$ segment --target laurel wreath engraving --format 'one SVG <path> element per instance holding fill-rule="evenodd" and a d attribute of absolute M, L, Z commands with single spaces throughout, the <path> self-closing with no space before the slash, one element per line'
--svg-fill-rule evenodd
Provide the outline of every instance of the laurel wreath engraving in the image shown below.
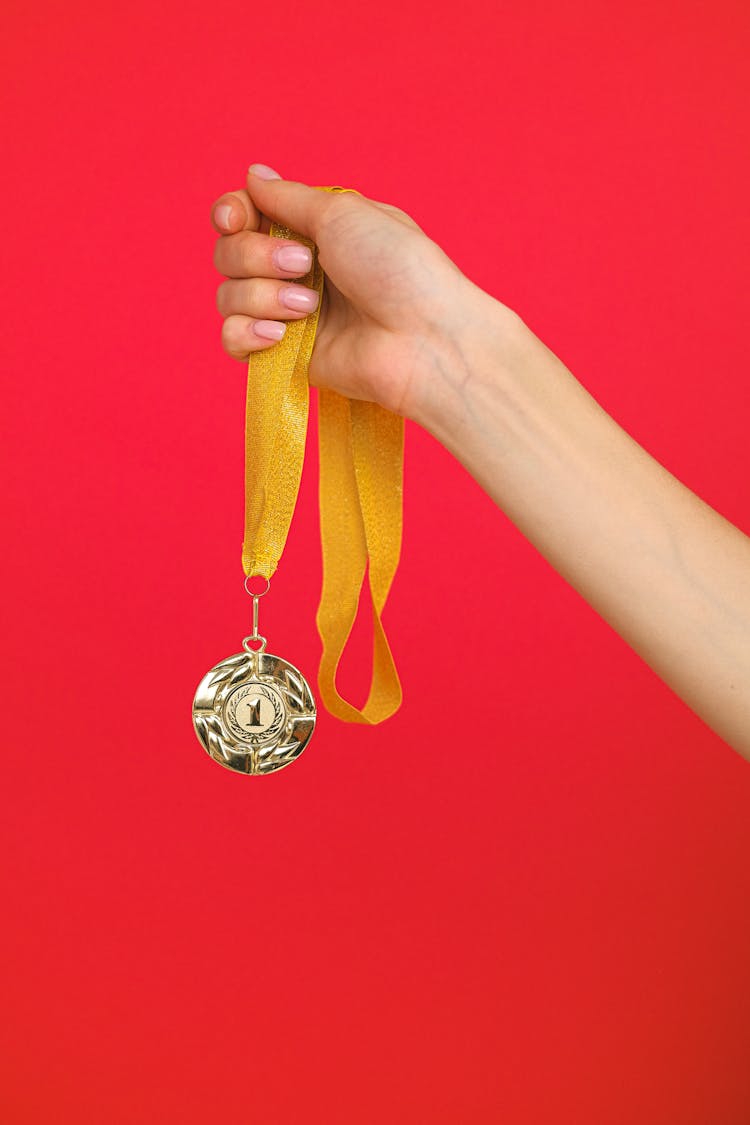
<path fill-rule="evenodd" d="M 261 689 L 266 685 L 260 684 L 259 694 L 270 702 L 274 709 L 274 718 L 264 730 L 256 733 L 245 731 L 237 719 L 236 712 L 239 703 L 252 691 L 254 686 L 254 682 L 248 684 L 246 690 L 240 689 L 233 694 L 227 710 L 227 716 L 233 726 L 232 731 L 239 737 L 253 743 L 259 743 L 272 740 L 284 718 L 284 711 L 273 691 Z"/>
<path fill-rule="evenodd" d="M 315 704 L 308 686 L 299 672 L 280 658 L 265 653 L 257 666 L 255 655 L 237 654 L 221 662 L 206 675 L 197 690 L 193 708 L 193 723 L 200 742 L 214 760 L 238 772 L 257 774 L 272 772 L 292 762 L 304 749 L 314 729 L 316 715 Z M 227 727 L 221 716 L 227 697 L 236 686 L 247 681 L 260 682 L 264 680 L 283 697 L 290 722 L 279 731 L 281 742 L 259 745 L 237 738 Z M 275 711 L 279 710 L 279 705 L 269 692 Z"/>

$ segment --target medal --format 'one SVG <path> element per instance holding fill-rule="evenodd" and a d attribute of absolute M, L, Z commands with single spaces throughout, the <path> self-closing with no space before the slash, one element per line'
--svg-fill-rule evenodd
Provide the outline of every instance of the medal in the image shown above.
<path fill-rule="evenodd" d="M 242 640 L 243 652 L 226 658 L 209 671 L 200 682 L 193 702 L 193 723 L 200 742 L 213 760 L 234 771 L 255 775 L 273 772 L 291 763 L 301 754 L 313 733 L 316 719 L 316 706 L 309 686 L 297 668 L 280 658 L 266 653 L 266 638 L 258 634 L 258 603 L 269 587 L 257 595 L 247 588 L 247 578 L 244 586 L 253 598 L 253 633 Z"/>
<path fill-rule="evenodd" d="M 283 551 L 296 502 L 303 465 L 309 404 L 308 370 L 323 294 L 324 278 L 314 241 L 273 222 L 269 234 L 303 243 L 312 250 L 312 268 L 301 282 L 319 292 L 317 310 L 298 321 L 290 321 L 280 343 L 250 355 L 246 398 L 245 523 L 242 557 L 246 591 L 253 599 L 253 632 L 242 640 L 243 651 L 224 658 L 205 674 L 195 692 L 192 712 L 194 728 L 202 746 L 214 761 L 235 772 L 257 776 L 275 772 L 296 760 L 308 744 L 316 724 L 316 704 L 305 677 L 293 664 L 266 651 L 266 638 L 258 633 L 259 601 L 267 592 Z M 401 704 L 401 686 L 380 618 L 400 555 L 402 510 L 403 419 L 370 402 L 353 401 L 321 387 L 319 394 L 320 518 L 323 559 L 323 587 L 316 620 L 323 647 L 318 676 L 319 692 L 328 712 L 345 721 L 377 724 L 394 713 Z M 360 710 L 339 696 L 335 683 L 336 672 L 354 622 L 366 570 L 373 610 L 373 672 L 368 700 Z M 331 186 L 320 190 L 342 192 L 355 190 Z"/>

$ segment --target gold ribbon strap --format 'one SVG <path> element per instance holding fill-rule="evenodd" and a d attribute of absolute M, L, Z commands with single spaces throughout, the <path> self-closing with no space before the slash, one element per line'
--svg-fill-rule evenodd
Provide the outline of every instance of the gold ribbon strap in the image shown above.
<path fill-rule="evenodd" d="M 403 692 L 380 618 L 399 562 L 401 545 L 404 420 L 374 403 L 351 400 L 327 389 L 319 390 L 320 516 L 324 582 L 316 621 L 323 645 L 318 681 L 321 698 L 329 712 L 342 720 L 375 724 L 391 716 L 399 708 Z M 270 235 L 305 243 L 313 252 L 312 270 L 300 281 L 320 294 L 317 309 L 302 320 L 287 322 L 286 334 L 278 344 L 249 356 L 246 419 L 245 530 L 242 558 L 244 573 L 271 578 L 282 554 L 296 502 L 303 465 L 309 401 L 308 373 L 322 301 L 325 276 L 318 262 L 315 243 L 284 226 L 272 222 Z M 367 566 L 373 614 L 373 662 L 371 686 L 366 704 L 359 710 L 340 696 L 335 683 L 337 669 L 353 626 Z M 338 187 L 322 187 L 326 191 L 354 191 Z"/>
<path fill-rule="evenodd" d="M 308 416 L 309 394 L 307 372 L 312 352 L 320 307 L 320 301 L 317 310 L 301 320 L 287 322 L 285 336 L 278 344 L 250 355 L 247 384 L 245 442 L 245 527 L 242 556 L 245 575 L 261 575 L 269 580 L 275 571 L 283 551 L 297 498 L 303 465 Z M 301 281 L 322 295 L 323 277 L 313 241 L 293 233 L 289 228 L 271 224 L 272 236 L 295 239 L 311 248 L 313 255 L 311 271 Z"/>

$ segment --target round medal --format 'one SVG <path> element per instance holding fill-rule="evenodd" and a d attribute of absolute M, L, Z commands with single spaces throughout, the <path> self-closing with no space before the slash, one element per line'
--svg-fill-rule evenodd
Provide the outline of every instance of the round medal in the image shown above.
<path fill-rule="evenodd" d="M 265 642 L 257 651 L 248 645 L 254 637 L 243 640 L 244 652 L 230 656 L 213 667 L 203 678 L 197 688 L 193 704 L 193 723 L 198 739 L 213 760 L 236 772 L 255 775 L 271 773 L 291 763 L 301 754 L 313 733 L 316 720 L 316 706 L 309 686 L 298 669 L 280 658 L 265 652 Z"/>

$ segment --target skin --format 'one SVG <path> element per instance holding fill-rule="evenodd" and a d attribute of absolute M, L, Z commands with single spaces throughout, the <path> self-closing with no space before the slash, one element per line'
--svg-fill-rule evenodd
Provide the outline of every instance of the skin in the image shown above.
<path fill-rule="evenodd" d="M 403 210 L 359 195 L 322 192 L 308 185 L 281 179 L 258 164 L 248 174 L 246 189 L 222 194 L 210 210 L 218 234 L 213 263 L 226 280 L 217 289 L 217 307 L 223 318 L 222 343 L 229 355 L 246 363 L 249 353 L 275 345 L 254 332 L 258 320 L 282 323 L 308 314 L 284 308 L 279 295 L 308 271 L 287 272 L 274 265 L 273 252 L 284 242 L 269 235 L 271 218 L 314 241 L 327 279 L 308 378 L 349 397 L 375 401 L 423 426 L 458 459 L 535 547 L 682 700 L 734 749 L 750 760 L 750 539 L 682 484 L 615 423 L 559 360 L 513 311 L 473 284 Z"/>

